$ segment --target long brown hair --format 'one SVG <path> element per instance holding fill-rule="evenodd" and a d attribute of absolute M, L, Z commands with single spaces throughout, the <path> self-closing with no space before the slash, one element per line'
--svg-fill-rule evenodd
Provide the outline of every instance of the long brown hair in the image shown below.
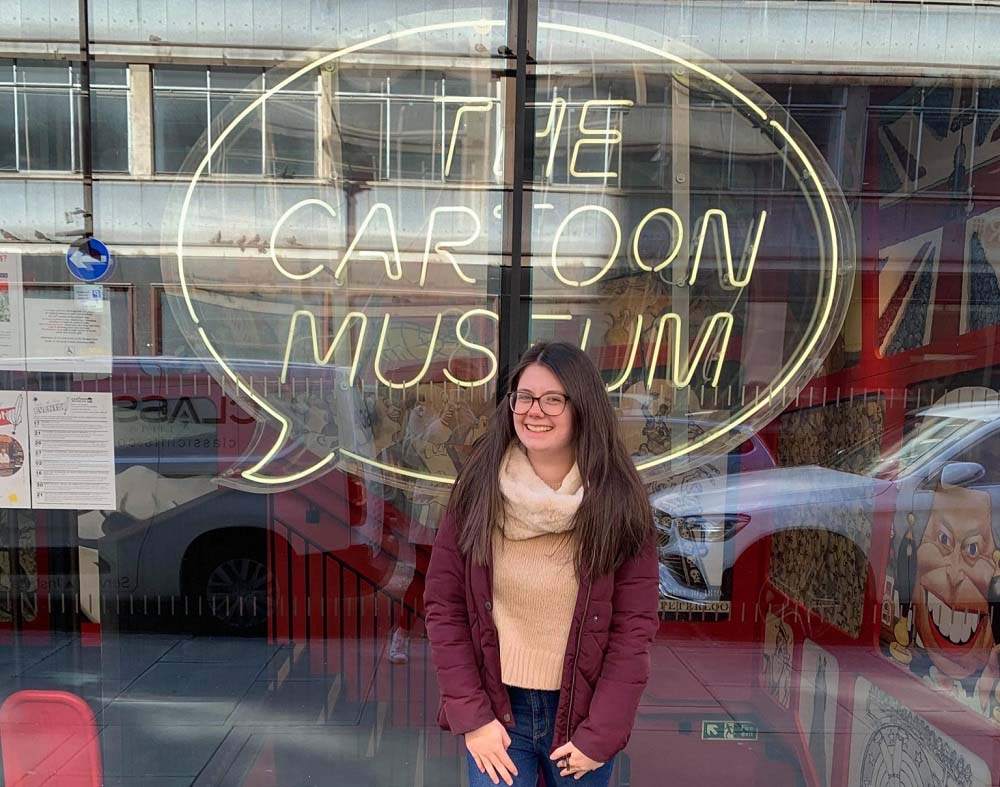
<path fill-rule="evenodd" d="M 543 364 L 561 381 L 573 410 L 576 459 L 583 482 L 584 495 L 574 520 L 575 564 L 578 577 L 599 576 L 613 572 L 626 560 L 637 554 L 653 526 L 651 509 L 645 489 L 626 450 L 617 420 L 598 371 L 587 355 L 578 348 L 565 342 L 537 343 L 523 355 L 510 377 L 507 393 L 516 390 L 521 373 L 530 365 Z M 455 483 L 447 509 L 458 525 L 460 551 L 482 565 L 491 561 L 493 528 L 503 528 L 504 499 L 499 484 L 500 463 L 511 444 L 517 440 L 511 408 L 505 396 L 495 410 L 488 431 L 476 442 Z"/>

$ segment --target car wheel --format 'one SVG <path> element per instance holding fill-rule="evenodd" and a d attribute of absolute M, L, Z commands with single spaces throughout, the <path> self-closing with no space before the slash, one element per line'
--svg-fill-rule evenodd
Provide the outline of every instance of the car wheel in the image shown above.
<path fill-rule="evenodd" d="M 186 559 L 186 580 L 184 584 L 187 596 L 185 610 L 193 627 L 202 632 L 228 635 L 263 636 L 266 632 L 268 616 L 268 595 L 267 572 L 264 545 L 260 544 L 258 549 L 244 534 L 215 539 L 197 544 Z"/>
<path fill-rule="evenodd" d="M 218 628 L 226 631 L 262 632 L 267 620 L 267 578 L 266 567 L 261 560 L 250 556 L 227 557 L 211 568 L 205 580 L 204 593 L 208 608 L 208 615 Z"/>

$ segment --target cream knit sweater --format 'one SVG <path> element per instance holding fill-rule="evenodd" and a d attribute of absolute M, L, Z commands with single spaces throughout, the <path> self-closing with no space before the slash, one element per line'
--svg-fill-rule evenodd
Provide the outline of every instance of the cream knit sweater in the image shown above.
<path fill-rule="evenodd" d="M 575 464 L 558 490 L 553 490 L 536 475 L 522 448 L 517 444 L 510 449 L 501 467 L 500 483 L 505 499 L 504 534 L 497 530 L 494 537 L 493 596 L 493 615 L 499 638 L 502 682 L 507 685 L 533 689 L 558 690 L 561 684 L 566 647 L 579 587 L 573 564 L 575 544 L 571 530 L 573 517 L 583 497 L 582 480 Z"/>

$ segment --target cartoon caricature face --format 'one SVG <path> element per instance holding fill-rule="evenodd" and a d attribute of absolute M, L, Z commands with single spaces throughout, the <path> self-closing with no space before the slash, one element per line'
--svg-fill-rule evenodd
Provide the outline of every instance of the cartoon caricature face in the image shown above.
<path fill-rule="evenodd" d="M 995 570 L 993 554 L 996 547 L 991 526 L 991 504 L 989 495 L 984 492 L 946 485 L 936 490 L 927 527 L 918 547 L 914 602 L 915 627 L 934 666 L 951 679 L 963 679 L 980 672 L 985 667 L 994 642 L 989 618 L 988 589 Z"/>

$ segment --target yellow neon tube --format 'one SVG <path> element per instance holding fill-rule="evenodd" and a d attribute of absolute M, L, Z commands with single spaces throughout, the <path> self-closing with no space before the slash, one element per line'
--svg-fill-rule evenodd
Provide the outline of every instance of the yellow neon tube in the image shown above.
<path fill-rule="evenodd" d="M 336 218 L 336 213 L 333 207 L 323 200 L 310 197 L 297 203 L 284 212 L 275 225 L 270 238 L 269 254 L 275 268 L 288 279 L 299 281 L 311 278 L 321 271 L 324 265 L 318 265 L 307 273 L 297 274 L 291 272 L 284 268 L 278 258 L 277 250 L 278 244 L 278 234 L 285 223 L 291 216 L 300 209 L 309 205 L 315 205 L 327 211 L 331 217 Z"/>
<path fill-rule="evenodd" d="M 698 242 L 695 256 L 689 279 L 689 284 L 695 284 L 698 274 L 711 218 L 718 217 L 721 223 L 721 230 L 723 238 L 723 255 L 725 259 L 728 282 L 734 288 L 743 288 L 750 282 L 754 268 L 767 216 L 766 211 L 761 211 L 759 221 L 755 222 L 756 226 L 756 232 L 749 251 L 749 261 L 746 261 L 742 276 L 737 277 L 733 260 L 727 214 L 720 209 L 713 208 L 706 211 L 702 219 Z M 744 259 L 748 256 L 744 250 Z"/>
<path fill-rule="evenodd" d="M 614 391 L 621 387 L 626 381 L 632 372 L 641 337 L 643 318 L 641 312 L 637 317 L 637 322 L 629 357 L 621 375 L 616 381 L 606 387 L 609 393 Z"/>
<path fill-rule="evenodd" d="M 374 364 L 374 370 L 377 377 L 385 386 L 395 389 L 406 389 L 419 383 L 426 374 L 429 368 L 442 320 L 442 314 L 439 313 L 436 317 L 431 339 L 424 363 L 418 374 L 410 380 L 400 383 L 395 383 L 387 379 L 381 371 L 381 360 L 391 315 L 387 312 L 384 316 L 379 341 L 377 346 Z"/>
<path fill-rule="evenodd" d="M 305 318 L 309 323 L 312 341 L 313 353 L 317 365 L 326 366 L 330 361 L 346 330 L 351 322 L 356 319 L 361 321 L 360 336 L 354 348 L 350 377 L 350 384 L 354 385 L 360 358 L 360 351 L 366 332 L 368 319 L 366 315 L 361 312 L 354 311 L 347 314 L 341 324 L 326 354 L 321 356 L 319 348 L 316 320 L 311 310 L 300 310 L 293 313 L 290 324 L 280 379 L 281 384 L 287 383 L 287 370 L 292 350 L 296 324 L 299 318 Z"/>
<path fill-rule="evenodd" d="M 622 236 L 621 226 L 614 214 L 605 207 L 597 205 L 583 205 L 572 210 L 562 221 L 556 231 L 553 241 L 551 256 L 553 271 L 556 277 L 565 285 L 575 287 L 585 287 L 593 284 L 600 280 L 608 271 L 615 261 L 621 246 Z M 558 248 L 561 237 L 567 225 L 576 215 L 589 211 L 597 212 L 608 217 L 611 221 L 614 228 L 616 237 L 614 247 L 605 264 L 599 272 L 587 280 L 580 282 L 567 279 L 562 273 L 558 259 Z"/>
<path fill-rule="evenodd" d="M 457 111 L 453 122 L 451 139 L 449 145 L 444 172 L 445 176 L 450 175 L 461 119 L 465 112 L 478 112 L 483 113 L 490 112 L 493 106 L 493 99 L 488 97 L 464 97 L 460 98 L 443 96 L 435 96 L 433 100 L 437 103 L 458 103 L 462 104 Z"/>
<path fill-rule="evenodd" d="M 600 145 L 606 148 L 622 143 L 622 135 L 619 130 L 606 128 L 598 129 L 586 128 L 586 117 L 588 110 L 594 107 L 610 107 L 614 106 L 625 107 L 632 106 L 634 102 L 626 99 L 592 99 L 585 102 L 582 109 L 578 126 L 580 132 L 585 137 L 576 142 L 573 148 L 570 163 L 570 174 L 575 177 L 582 178 L 617 178 L 617 173 L 610 171 L 593 172 L 589 171 L 578 171 L 576 167 L 579 151 L 585 145 Z"/>
<path fill-rule="evenodd" d="M 475 284 L 477 280 L 465 274 L 450 250 L 469 246 L 479 238 L 481 231 L 481 223 L 479 218 L 473 210 L 466 206 L 435 207 L 431 213 L 427 233 L 418 287 L 424 288 L 434 232 L 434 226 L 438 215 L 448 213 L 464 214 L 471 218 L 474 226 L 473 232 L 464 239 L 448 240 L 442 240 L 434 245 L 434 252 L 449 262 L 461 280 L 468 284 Z"/>
<path fill-rule="evenodd" d="M 637 265 L 642 269 L 649 272 L 659 272 L 671 264 L 681 250 L 684 237 L 683 224 L 680 216 L 672 209 L 663 207 L 652 210 L 643 217 L 636 229 L 633 236 L 633 257 Z M 642 260 L 639 250 L 639 242 L 641 234 L 647 223 L 658 216 L 669 216 L 674 223 L 675 229 L 673 233 L 674 245 L 667 257 L 655 266 L 649 266 Z"/>
<path fill-rule="evenodd" d="M 186 307 L 205 344 L 224 372 L 245 393 L 282 424 L 282 437 L 275 446 L 275 452 L 283 440 L 288 425 L 279 413 L 255 396 L 223 361 L 205 335 L 191 297 L 185 269 L 184 248 L 184 230 L 194 191 L 211 158 L 237 126 L 268 98 L 313 69 L 358 51 L 409 36 L 423 33 L 472 27 L 481 34 L 505 24 L 503 20 L 480 20 L 473 22 L 456 22 L 433 24 L 391 33 L 361 42 L 324 56 L 296 70 L 239 113 L 233 121 L 212 144 L 192 176 L 181 207 L 176 247 L 179 280 Z M 570 25 L 542 22 L 539 28 L 586 35 L 626 45 L 658 56 L 682 66 L 714 83 L 735 97 L 761 119 L 767 121 L 774 132 L 786 138 L 789 148 L 801 162 L 807 176 L 814 180 L 830 236 L 830 280 L 835 283 L 840 263 L 836 224 L 830 203 L 815 168 L 780 123 L 769 119 L 764 110 L 726 80 L 695 64 L 665 50 L 614 34 Z M 696 450 L 717 438 L 720 433 L 731 430 L 771 403 L 794 378 L 810 356 L 829 320 L 836 297 L 835 287 L 831 285 L 820 308 L 820 317 L 816 330 L 792 367 L 771 388 L 767 395 L 729 420 L 724 429 L 707 432 L 703 437 L 668 455 L 637 465 L 639 470 L 645 470 Z M 288 479 L 267 479 L 267 483 L 280 483 Z M 564 282 L 571 286 L 585 286 L 586 283 Z M 266 460 L 254 467 L 262 467 Z"/>
<path fill-rule="evenodd" d="M 469 341 L 465 336 L 462 329 L 469 318 L 475 316 L 483 316 L 498 322 L 500 317 L 494 312 L 478 308 L 467 311 L 459 317 L 456 323 L 456 333 L 459 343 L 470 349 L 478 350 L 488 356 L 490 364 L 490 371 L 484 377 L 474 381 L 467 381 L 461 380 L 454 376 L 446 366 L 443 370 L 444 376 L 455 385 L 471 388 L 487 384 L 496 374 L 498 369 L 498 359 L 489 347 Z"/>
<path fill-rule="evenodd" d="M 361 252 L 361 256 L 375 257 L 383 259 L 388 277 L 394 281 L 399 281 L 402 277 L 402 270 L 394 219 L 390 206 L 384 203 L 376 203 L 370 208 L 343 257 L 334 272 L 334 276 L 337 280 L 341 280 L 343 270 L 354 253 L 359 241 L 363 237 L 378 210 L 384 212 L 386 216 L 389 237 L 392 245 L 394 269 L 390 264 L 390 257 L 384 252 Z"/>

